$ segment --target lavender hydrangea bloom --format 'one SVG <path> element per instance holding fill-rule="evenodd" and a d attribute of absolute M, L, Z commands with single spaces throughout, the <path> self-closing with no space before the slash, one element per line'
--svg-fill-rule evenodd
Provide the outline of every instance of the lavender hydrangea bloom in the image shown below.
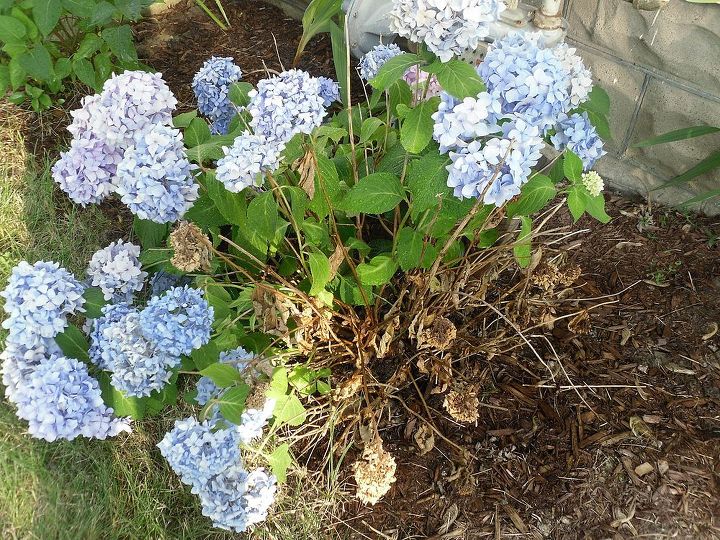
<path fill-rule="evenodd" d="M 444 62 L 449 61 L 452 57 L 477 48 L 480 42 L 489 35 L 490 24 L 496 21 L 505 7 L 505 2 L 497 0 L 393 0 L 393 9 L 390 14 L 391 18 L 391 29 L 399 35 L 417 43 L 423 43 Z"/>
<path fill-rule="evenodd" d="M 190 354 L 194 350 L 209 342 L 214 313 L 213 309 L 204 298 L 202 291 L 189 287 L 174 287 L 161 296 L 152 298 L 141 312 L 139 318 L 145 337 L 167 354 L 177 356 Z"/>
<path fill-rule="evenodd" d="M 114 387 L 129 396 L 140 397 L 148 396 L 154 391 L 161 390 L 169 381 L 172 374 L 172 369 L 180 364 L 180 357 L 170 353 L 144 337 L 139 312 L 131 310 L 116 321 L 103 325 L 101 335 L 95 343 L 97 347 L 98 365 L 103 365 L 112 373 L 111 382 Z"/>
<path fill-rule="evenodd" d="M 11 333 L 5 340 L 5 349 L 0 355 L 0 359 L 3 360 L 2 373 L 2 381 L 5 388 L 5 397 L 14 404 L 17 400 L 18 392 L 22 392 L 24 382 L 32 371 L 36 369 L 42 360 L 53 355 L 62 356 L 61 350 L 53 339 L 43 339 L 33 347 L 29 348 L 21 342 L 17 342 Z"/>
<path fill-rule="evenodd" d="M 215 430 L 213 424 L 207 421 L 201 423 L 192 417 L 182 420 L 177 420 L 172 430 L 168 432 L 157 446 L 163 456 L 185 484 L 192 486 L 192 492 L 197 494 L 208 482 L 212 476 L 222 473 L 240 462 L 239 440 L 234 429 L 219 429 Z"/>
<path fill-rule="evenodd" d="M 603 150 L 603 142 L 598 135 L 595 127 L 592 125 L 586 112 L 581 113 L 583 114 L 561 115 L 556 127 L 556 133 L 551 138 L 552 143 L 557 150 L 562 151 L 566 148 L 568 148 L 581 158 L 585 172 L 594 166 L 595 161 L 607 153 Z"/>
<path fill-rule="evenodd" d="M 180 131 L 163 125 L 156 125 L 151 131 L 138 133 L 135 139 L 135 144 L 127 149 L 117 169 L 117 192 L 130 210 L 140 218 L 162 223 L 174 222 L 183 216 L 198 197 L 198 187 L 194 180 L 191 172 L 193 168 L 186 156 Z"/>
<path fill-rule="evenodd" d="M 152 275 L 150 282 L 150 292 L 151 296 L 159 296 L 174 287 L 188 285 L 192 282 L 192 277 L 173 274 L 161 270 Z"/>
<path fill-rule="evenodd" d="M 16 390 L 14 398 L 17 408 L 17 415 L 29 422 L 28 430 L 31 435 L 51 442 L 60 439 L 71 440 L 79 436 L 102 439 L 116 435 L 124 431 L 130 431 L 128 420 L 113 418 L 113 410 L 104 405 L 98 382 L 88 375 L 86 366 L 78 360 L 61 356 L 51 356 L 42 360 L 30 371 Z"/>
<path fill-rule="evenodd" d="M 131 243 L 119 240 L 93 254 L 86 273 L 91 279 L 91 285 L 101 288 L 105 300 L 129 301 L 135 292 L 140 291 L 143 287 L 147 272 L 142 271 L 139 259 L 140 247 Z"/>
<path fill-rule="evenodd" d="M 248 408 L 244 410 L 241 416 L 241 421 L 236 429 L 241 442 L 247 444 L 261 436 L 264 428 L 272 416 L 276 403 L 276 399 L 266 399 L 261 409 Z"/>
<path fill-rule="evenodd" d="M 433 136 L 440 146 L 440 152 L 444 153 L 451 149 L 464 146 L 473 139 L 486 136 L 501 131 L 499 122 L 502 117 L 500 100 L 494 99 L 488 92 L 481 92 L 476 98 L 468 97 L 459 102 L 445 93 L 442 97 L 440 107 L 432 116 L 435 121 L 433 132 Z"/>
<path fill-rule="evenodd" d="M 114 192 L 117 167 L 123 156 L 122 150 L 107 143 L 94 135 L 87 133 L 80 137 L 73 139 L 68 151 L 61 153 L 60 158 L 52 167 L 52 176 L 54 180 L 72 201 L 83 206 L 99 203 Z"/>
<path fill-rule="evenodd" d="M 408 83 L 412 91 L 412 105 L 417 105 L 420 101 L 429 100 L 430 98 L 440 96 L 443 92 L 436 75 L 422 70 L 417 65 L 408 69 L 403 76 L 403 80 Z"/>
<path fill-rule="evenodd" d="M 103 107 L 103 114 L 92 116 L 92 130 L 97 136 L 101 137 L 109 144 L 125 148 L 132 146 L 138 134 L 149 131 L 158 125 L 172 125 L 172 112 L 178 102 L 164 81 L 160 73 L 150 73 L 143 71 L 126 71 L 118 75 L 114 75 L 104 83 L 103 90 L 100 95 L 99 106 Z"/>
<path fill-rule="evenodd" d="M 103 359 L 103 352 L 109 350 L 109 344 L 106 339 L 104 333 L 105 329 L 110 325 L 120 322 L 127 315 L 135 310 L 128 303 L 120 302 L 119 303 L 106 305 L 101 308 L 102 316 L 91 320 L 89 333 L 90 343 L 90 347 L 88 353 L 91 361 L 103 370 L 111 370 L 111 364 L 109 361 L 109 356 L 106 352 Z"/>
<path fill-rule="evenodd" d="M 559 58 L 554 54 L 552 49 L 541 48 L 539 44 L 540 36 L 512 32 L 502 39 L 492 43 L 483 61 L 478 67 L 478 72 L 485 82 L 489 93 L 501 102 L 502 112 L 522 114 L 526 120 L 538 125 L 543 131 L 552 127 L 561 113 L 566 112 L 571 108 L 570 98 L 571 76 Z"/>
<path fill-rule="evenodd" d="M 252 117 L 250 124 L 256 135 L 263 135 L 266 139 L 286 143 L 296 134 L 301 133 L 310 134 L 312 130 L 320 125 L 326 113 L 325 106 L 325 99 L 322 94 L 321 82 L 304 71 L 292 69 L 273 77 L 259 81 L 257 88 L 249 92 L 250 102 L 247 108 Z"/>
<path fill-rule="evenodd" d="M 93 131 L 96 126 L 102 125 L 101 121 L 106 113 L 106 109 L 101 104 L 101 96 L 97 94 L 85 96 L 81 99 L 81 108 L 69 112 L 73 119 L 67 129 L 75 138 L 80 138 L 92 135 L 98 137 Z"/>
<path fill-rule="evenodd" d="M 269 140 L 264 136 L 252 134 L 246 131 L 235 139 L 231 147 L 223 147 L 225 156 L 218 161 L 216 171 L 217 179 L 222 182 L 227 190 L 236 193 L 248 187 L 258 187 L 262 184 L 265 172 L 274 172 L 280 165 L 280 155 L 285 145 L 274 140 Z"/>
<path fill-rule="evenodd" d="M 198 102 L 198 111 L 212 120 L 211 129 L 215 134 L 226 134 L 230 122 L 235 114 L 235 109 L 229 98 L 231 84 L 242 80 L 242 69 L 234 64 L 232 57 L 217 57 L 213 56 L 203 64 L 201 68 L 195 75 L 192 82 L 192 87 Z"/>
<path fill-rule="evenodd" d="M 538 162 L 543 143 L 537 126 L 529 124 L 520 118 L 503 126 L 504 138 L 492 138 L 484 145 L 476 139 L 457 152 L 450 152 L 451 163 L 448 167 L 448 186 L 454 188 L 455 194 L 458 198 L 483 197 L 483 203 L 500 206 L 520 193 L 520 188 L 528 179 L 532 166 Z"/>
<path fill-rule="evenodd" d="M 211 478 L 205 486 L 199 492 L 203 515 L 209 517 L 212 521 L 214 526 L 227 530 L 231 530 L 239 533 L 244 532 L 254 525 L 263 521 L 267 518 L 269 509 L 275 498 L 277 480 L 273 475 L 269 475 L 261 468 L 248 472 L 239 464 Z"/>
<path fill-rule="evenodd" d="M 368 81 L 376 77 L 381 67 L 390 59 L 403 53 L 403 52 L 396 44 L 392 43 L 388 45 L 380 44 L 374 47 L 362 57 L 357 68 L 362 79 Z"/>
<path fill-rule="evenodd" d="M 4 308 L 9 317 L 1 325 L 8 330 L 16 342 L 21 342 L 29 348 L 42 343 L 44 339 L 53 338 L 67 327 L 67 315 L 85 311 L 82 307 L 85 301 L 83 297 L 84 287 L 66 270 L 53 262 L 39 261 L 32 265 L 22 260 L 12 271 L 6 288 L 0 294 L 5 300 Z"/>
<path fill-rule="evenodd" d="M 221 352 L 219 356 L 219 362 L 230 365 L 241 371 L 242 371 L 248 362 L 254 357 L 253 353 L 247 351 L 241 347 Z M 202 406 L 208 403 L 212 399 L 218 396 L 221 390 L 209 377 L 203 376 L 198 380 L 196 388 L 197 392 L 195 400 L 198 404 Z"/>
<path fill-rule="evenodd" d="M 319 93 L 323 100 L 325 107 L 329 107 L 333 102 L 340 100 L 340 90 L 337 82 L 327 77 L 316 77 L 320 85 L 320 89 Z"/>

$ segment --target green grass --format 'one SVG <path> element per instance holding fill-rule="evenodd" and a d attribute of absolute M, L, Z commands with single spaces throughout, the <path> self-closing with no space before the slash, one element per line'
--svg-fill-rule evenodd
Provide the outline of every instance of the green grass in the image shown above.
<path fill-rule="evenodd" d="M 192 414 L 181 409 L 168 411 L 162 416 L 134 423 L 132 434 L 105 441 L 81 439 L 51 443 L 31 438 L 26 432 L 26 425 L 15 416 L 11 405 L 3 400 L 0 384 L 0 538 L 17 539 L 222 539 L 239 537 L 213 528 L 210 521 L 201 515 L 198 501 L 171 471 L 155 446 L 176 418 Z M 81 277 L 93 252 L 122 236 L 128 225 L 127 215 L 110 208 L 88 207 L 84 209 L 70 203 L 56 188 L 49 174 L 50 162 L 35 163 L 27 156 L 20 131 L 0 104 L 0 189 L 0 289 L 4 288 L 10 270 L 18 261 L 54 260 Z M 309 476 L 285 486 L 273 519 L 255 531 L 252 537 L 267 540 L 305 540 L 336 537 L 327 530 L 334 509 L 335 497 L 322 488 L 322 480 Z"/>

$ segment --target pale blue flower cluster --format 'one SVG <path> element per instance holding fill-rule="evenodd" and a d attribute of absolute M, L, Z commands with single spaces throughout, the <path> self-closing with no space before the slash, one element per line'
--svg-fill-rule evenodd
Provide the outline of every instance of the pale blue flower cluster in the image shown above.
<path fill-rule="evenodd" d="M 270 140 L 286 144 L 295 134 L 302 133 L 310 134 L 312 130 L 320 125 L 326 114 L 325 105 L 327 96 L 323 95 L 322 84 L 320 80 L 301 70 L 291 69 L 273 77 L 259 81 L 257 88 L 249 92 L 250 102 L 247 109 L 252 118 L 250 124 L 255 134 Z"/>
<path fill-rule="evenodd" d="M 242 76 L 242 69 L 234 64 L 232 57 L 217 57 L 213 56 L 203 64 L 201 68 L 195 75 L 192 82 L 192 87 L 197 99 L 199 112 L 211 120 L 211 131 L 216 134 L 226 134 L 230 123 L 236 112 L 234 106 L 229 98 L 230 88 L 232 84 L 241 80 Z"/>
<path fill-rule="evenodd" d="M 21 389 L 14 394 L 18 417 L 28 421 L 28 431 L 32 436 L 52 442 L 58 439 L 71 440 L 79 436 L 101 439 L 114 436 L 124 431 L 130 431 L 128 420 L 113 418 L 113 411 L 104 404 L 98 382 L 89 375 L 85 364 L 73 358 L 52 355 L 44 358 L 23 380 Z"/>
<path fill-rule="evenodd" d="M 247 363 L 255 356 L 241 347 L 230 350 L 221 352 L 219 356 L 219 362 L 230 365 L 242 373 Z M 196 402 L 202 406 L 206 404 L 212 399 L 217 398 L 222 390 L 215 384 L 210 377 L 204 376 L 198 380 L 196 388 Z"/>
<path fill-rule="evenodd" d="M 166 354 L 177 356 L 190 354 L 193 350 L 209 343 L 214 313 L 213 309 L 204 298 L 202 291 L 189 287 L 173 287 L 161 296 L 152 298 L 140 314 L 139 318 L 145 337 Z"/>
<path fill-rule="evenodd" d="M 423 43 L 444 62 L 449 61 L 452 57 L 477 48 L 480 42 L 489 36 L 491 24 L 495 22 L 506 7 L 503 0 L 393 0 L 393 8 L 391 12 L 391 29 L 399 35 L 417 43 Z"/>
<path fill-rule="evenodd" d="M 177 102 L 160 75 L 137 71 L 126 71 L 107 80 L 100 94 L 84 98 L 80 109 L 71 113 L 73 120 L 68 129 L 74 135 L 70 148 L 52 168 L 53 178 L 72 200 L 82 205 L 100 202 L 112 193 L 118 193 L 131 210 L 140 217 L 164 223 L 180 218 L 197 198 L 197 189 L 191 173 L 192 168 L 185 154 L 180 133 L 171 128 L 173 111 Z"/>
<path fill-rule="evenodd" d="M 147 272 L 142 271 L 139 259 L 140 247 L 131 243 L 119 240 L 93 254 L 87 269 L 87 275 L 91 280 L 90 285 L 101 288 L 105 300 L 122 301 L 130 301 L 135 293 L 143 288 L 144 282 L 147 276 Z"/>
<path fill-rule="evenodd" d="M 107 304 L 101 308 L 102 316 L 91 320 L 89 330 L 90 345 L 88 353 L 90 360 L 100 368 L 104 370 L 111 370 L 112 358 L 109 353 L 109 343 L 105 338 L 104 331 L 111 325 L 119 322 L 128 314 L 135 310 L 129 303 L 122 302 L 111 304 Z"/>
<path fill-rule="evenodd" d="M 500 102 L 486 92 L 482 92 L 475 97 L 468 97 L 461 101 L 452 98 L 449 94 L 443 93 L 438 111 L 432 115 L 435 122 L 433 134 L 435 139 L 440 144 L 440 152 L 444 153 L 451 149 L 464 147 L 472 140 L 502 131 L 498 122 L 503 118 L 500 108 Z"/>
<path fill-rule="evenodd" d="M 396 44 L 392 43 L 388 45 L 380 44 L 375 46 L 362 57 L 357 68 L 360 76 L 363 80 L 368 81 L 376 77 L 381 67 L 390 59 L 404 53 Z"/>
<path fill-rule="evenodd" d="M 550 137 L 555 148 L 561 151 L 567 148 L 569 149 L 581 158 L 585 172 L 594 166 L 595 161 L 607 153 L 603 150 L 603 142 L 597 133 L 596 128 L 592 125 L 586 112 L 581 113 L 583 114 L 562 115 L 556 126 L 556 133 Z"/>
<path fill-rule="evenodd" d="M 261 436 L 264 428 L 268 423 L 273 414 L 276 403 L 276 399 L 267 398 L 264 402 L 262 409 L 250 408 L 246 408 L 241 415 L 241 422 L 236 429 L 241 442 L 247 444 Z"/>
<path fill-rule="evenodd" d="M 209 421 L 199 422 L 191 417 L 176 421 L 174 427 L 158 445 L 161 453 L 184 483 L 192 487 L 191 491 L 199 496 L 203 514 L 211 519 L 214 526 L 237 532 L 244 532 L 254 525 L 266 519 L 269 508 L 275 500 L 276 478 L 260 468 L 249 472 L 244 468 L 239 447 L 240 441 L 237 429 L 223 429 Z"/>
<path fill-rule="evenodd" d="M 235 139 L 231 147 L 223 147 L 225 156 L 217 162 L 216 176 L 223 184 L 228 191 L 237 193 L 248 187 L 261 187 L 265 173 L 276 171 L 280 164 L 280 155 L 284 148 L 284 143 L 245 131 Z"/>
<path fill-rule="evenodd" d="M 316 78 L 319 81 L 320 87 L 319 93 L 323 100 L 325 107 L 329 107 L 333 103 L 340 100 L 340 90 L 337 82 L 329 78 L 320 76 Z"/>
<path fill-rule="evenodd" d="M 149 131 L 137 134 L 134 145 L 128 148 L 117 170 L 117 193 L 132 212 L 140 218 L 160 223 L 173 222 L 180 219 L 198 197 L 198 186 L 194 181 L 192 173 L 193 168 L 185 154 L 182 135 L 177 129 L 162 125 L 158 125 Z"/>
<path fill-rule="evenodd" d="M 29 422 L 28 432 L 33 436 L 50 441 L 61 439 L 71 440 L 81 435 L 102 439 L 129 430 L 128 420 L 115 418 L 112 410 L 104 405 L 98 383 L 89 375 L 85 364 L 63 355 L 54 338 L 66 328 L 68 315 L 84 312 L 83 286 L 68 272 L 56 263 L 40 261 L 32 265 L 23 261 L 13 269 L 6 289 L 0 294 L 5 300 L 5 307 L 8 317 L 2 325 L 9 330 L 2 355 L 3 365 L 3 383 L 6 387 L 6 397 L 17 406 L 17 416 Z"/>
<path fill-rule="evenodd" d="M 83 297 L 84 287 L 74 276 L 54 262 L 39 261 L 32 265 L 22 260 L 12 271 L 6 288 L 0 294 L 5 300 L 4 309 L 8 315 L 1 326 L 9 331 L 11 340 L 29 348 L 43 344 L 45 339 L 53 338 L 67 327 L 67 315 L 82 312 L 85 301 Z"/>

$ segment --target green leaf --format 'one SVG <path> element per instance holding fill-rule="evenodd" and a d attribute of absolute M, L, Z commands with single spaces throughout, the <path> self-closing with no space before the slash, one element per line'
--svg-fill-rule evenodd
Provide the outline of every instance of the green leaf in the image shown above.
<path fill-rule="evenodd" d="M 566 178 L 572 182 L 580 182 L 583 169 L 583 164 L 581 159 L 574 153 L 567 148 L 564 153 L 564 159 L 563 168 Z"/>
<path fill-rule="evenodd" d="M 672 131 L 643 141 L 632 145 L 634 147 L 646 147 L 661 144 L 689 139 L 702 136 L 713 133 L 720 132 L 720 128 L 712 126 L 693 126 L 695 127 L 684 128 Z"/>
<path fill-rule="evenodd" d="M 62 351 L 65 356 L 87 362 L 90 360 L 88 354 L 89 344 L 85 336 L 80 329 L 70 323 L 66 329 L 55 337 L 55 341 Z"/>
<path fill-rule="evenodd" d="M 154 248 L 162 246 L 168 233 L 168 224 L 161 224 L 153 221 L 140 219 L 136 215 L 133 220 L 133 230 L 140 240 L 141 244 L 144 249 Z"/>
<path fill-rule="evenodd" d="M 601 115 L 606 116 L 610 114 L 610 99 L 606 91 L 599 86 L 595 85 L 590 92 L 587 100 L 582 104 L 585 109 L 593 111 Z"/>
<path fill-rule="evenodd" d="M 303 33 L 297 48 L 295 58 L 295 62 L 299 59 L 310 40 L 319 33 L 330 31 L 330 23 L 333 17 L 341 12 L 342 0 L 312 0 L 305 10 L 302 20 Z"/>
<path fill-rule="evenodd" d="M 319 251 L 312 251 L 308 256 L 312 280 L 312 286 L 309 293 L 314 296 L 320 293 L 331 279 L 331 267 L 328 257 L 323 253 Z"/>
<path fill-rule="evenodd" d="M 53 76 L 53 69 L 52 60 L 48 51 L 42 44 L 38 43 L 31 49 L 21 55 L 19 59 L 22 66 L 30 76 L 39 81 L 49 81 Z"/>
<path fill-rule="evenodd" d="M 99 50 L 103 43 L 102 39 L 94 33 L 88 33 L 84 37 L 73 56 L 74 59 L 87 58 Z"/>
<path fill-rule="evenodd" d="M 209 195 L 205 194 L 200 197 L 186 213 L 184 219 L 191 221 L 206 231 L 212 227 L 225 225 L 226 221 L 213 202 Z"/>
<path fill-rule="evenodd" d="M 448 172 L 446 167 L 449 163 L 447 156 L 431 152 L 410 164 L 407 176 L 407 184 L 412 197 L 411 207 L 412 215 L 416 216 L 428 209 L 438 206 L 443 196 L 449 192 L 447 185 Z"/>
<path fill-rule="evenodd" d="M 8 65 L 8 69 L 11 86 L 13 89 L 17 89 L 25 82 L 26 74 L 25 70 L 22 66 L 19 60 L 19 57 L 15 58 L 11 58 L 11 59 Z"/>
<path fill-rule="evenodd" d="M 104 0 L 102 0 L 93 7 L 92 14 L 88 23 L 91 26 L 95 26 L 102 27 L 111 22 L 116 11 L 116 7 Z"/>
<path fill-rule="evenodd" d="M 586 204 L 585 204 L 587 213 L 602 223 L 608 223 L 611 218 L 605 211 L 605 200 L 602 194 L 595 196 L 590 195 L 586 189 Z"/>
<path fill-rule="evenodd" d="M 434 121 L 431 116 L 436 111 L 439 104 L 439 98 L 434 97 L 427 101 L 423 101 L 407 113 L 402 123 L 400 133 L 400 138 L 402 146 L 409 152 L 418 154 L 426 148 L 432 137 L 433 131 Z"/>
<path fill-rule="evenodd" d="M 84 19 L 90 18 L 93 13 L 96 3 L 94 0 L 63 0 L 63 7 L 69 12 L 77 17 Z"/>
<path fill-rule="evenodd" d="M 97 84 L 95 70 L 91 62 L 84 58 L 73 60 L 73 71 L 79 80 L 86 85 L 94 89 Z"/>
<path fill-rule="evenodd" d="M 239 425 L 242 421 L 241 416 L 245 408 L 246 400 L 250 392 L 250 387 L 243 381 L 239 381 L 237 385 L 224 392 L 218 400 L 221 415 L 230 422 Z"/>
<path fill-rule="evenodd" d="M 271 377 L 270 386 L 275 393 L 282 395 L 286 394 L 289 386 L 287 369 L 283 366 L 278 366 L 280 367 L 275 368 Z"/>
<path fill-rule="evenodd" d="M 219 362 L 210 365 L 200 371 L 201 374 L 210 378 L 218 387 L 225 388 L 232 386 L 241 381 L 242 381 L 242 377 L 236 368 L 228 364 Z"/>
<path fill-rule="evenodd" d="M 356 185 L 347 193 L 340 205 L 341 209 L 356 214 L 363 213 L 380 214 L 393 209 L 400 201 L 404 199 L 405 193 L 398 177 L 389 173 L 374 173 L 360 179 Z"/>
<path fill-rule="evenodd" d="M 111 384 L 111 378 L 109 374 L 103 372 L 99 377 L 100 386 L 103 399 L 107 406 L 113 409 L 115 416 L 120 417 L 130 417 L 134 420 L 140 420 L 144 417 L 146 408 L 146 399 L 127 396 L 115 388 Z"/>
<path fill-rule="evenodd" d="M 372 258 L 368 263 L 362 263 L 357 266 L 357 272 L 359 277 L 363 284 L 368 285 L 383 285 L 389 282 L 394 275 L 398 268 L 398 262 L 389 254 L 382 254 Z"/>
<path fill-rule="evenodd" d="M 586 112 L 591 123 L 596 129 L 599 136 L 605 140 L 612 140 L 612 135 L 610 129 L 609 123 L 605 115 L 601 114 L 596 111 L 586 108 L 585 104 L 580 104 L 579 109 Z"/>
<path fill-rule="evenodd" d="M 611 218 L 605 213 L 605 201 L 603 195 L 592 196 L 583 184 L 577 184 L 569 187 L 568 192 L 568 206 L 575 222 L 586 212 L 599 221 L 603 223 L 609 222 Z"/>
<path fill-rule="evenodd" d="M 33 5 L 32 10 L 32 15 L 35 23 L 44 36 L 48 36 L 56 26 L 60 18 L 63 8 L 61 0 L 36 0 Z"/>
<path fill-rule="evenodd" d="M 241 82 L 236 82 L 231 84 L 228 97 L 233 104 L 239 107 L 244 107 L 248 105 L 250 101 L 248 94 L 253 88 L 251 84 L 243 81 Z"/>
<path fill-rule="evenodd" d="M 364 120 L 361 128 L 360 137 L 361 142 L 365 142 L 370 141 L 374 133 L 383 125 L 383 121 L 376 117 L 371 117 Z"/>
<path fill-rule="evenodd" d="M 347 75 L 349 68 L 348 62 L 347 47 L 343 25 L 342 27 L 330 20 L 329 25 L 329 29 L 331 40 L 332 54 L 336 77 L 339 84 L 340 100 L 344 105 L 347 105 L 348 93 L 348 84 Z"/>
<path fill-rule="evenodd" d="M 709 190 L 687 200 L 683 202 L 680 206 L 681 209 L 696 204 L 704 202 L 707 200 L 720 196 L 720 189 L 712 189 L 714 190 Z"/>
<path fill-rule="evenodd" d="M 335 164 L 330 159 L 323 155 L 316 155 L 317 167 L 315 172 L 314 185 L 314 192 L 311 203 L 308 208 L 321 218 L 327 216 L 331 209 L 328 205 L 328 200 L 332 206 L 340 199 L 341 189 L 338 173 Z"/>
<path fill-rule="evenodd" d="M 235 193 L 228 191 L 222 183 L 216 179 L 215 171 L 208 171 L 205 175 L 205 179 L 204 183 L 208 191 L 209 196 L 211 197 L 219 211 L 228 222 L 242 227 L 247 226 L 247 207 L 244 193 Z"/>
<path fill-rule="evenodd" d="M 173 117 L 173 126 L 176 128 L 186 128 L 189 126 L 193 119 L 197 117 L 197 110 L 192 110 L 187 112 L 179 114 Z"/>
<path fill-rule="evenodd" d="M 409 227 L 403 227 L 398 234 L 397 253 L 397 258 L 400 264 L 400 268 L 404 271 L 420 267 L 427 267 L 431 266 L 437 256 L 438 252 L 437 248 L 432 244 L 424 242 L 424 238 L 422 234 Z"/>
<path fill-rule="evenodd" d="M 200 371 L 218 362 L 220 351 L 214 339 L 201 347 L 192 351 L 191 356 L 196 369 Z"/>
<path fill-rule="evenodd" d="M 85 317 L 89 319 L 101 317 L 102 315 L 102 307 L 106 305 L 108 301 L 104 299 L 104 295 L 101 289 L 97 287 L 87 287 L 82 295 L 85 300 L 84 308 L 85 310 Z"/>
<path fill-rule="evenodd" d="M 55 76 L 60 79 L 64 79 L 69 76 L 72 72 L 72 64 L 69 58 L 62 57 L 57 60 L 54 67 L 55 72 Z"/>
<path fill-rule="evenodd" d="M 270 243 L 274 238 L 277 229 L 278 219 L 278 206 L 273 196 L 272 192 L 265 192 L 258 195 L 249 203 L 247 213 L 247 223 L 252 224 L 252 235 L 257 237 L 266 243 Z"/>
<path fill-rule="evenodd" d="M 412 90 L 405 80 L 401 79 L 390 85 L 387 90 L 390 113 L 395 114 L 396 110 L 399 105 L 409 106 L 412 102 L 413 94 Z M 382 92 L 376 91 L 377 95 L 382 95 Z"/>
<path fill-rule="evenodd" d="M 513 249 L 516 260 L 521 268 L 525 268 L 530 264 L 531 258 L 531 244 L 532 220 L 526 216 L 521 216 L 521 229 L 517 240 Z"/>
<path fill-rule="evenodd" d="M 475 97 L 487 88 L 473 66 L 462 60 L 455 59 L 445 63 L 437 62 L 430 66 L 427 70 L 436 74 L 438 81 L 444 90 L 456 98 L 463 100 L 466 97 Z"/>
<path fill-rule="evenodd" d="M 4 65 L 0 65 L 0 95 L 5 95 L 7 89 L 10 85 L 10 77 L 9 70 L 8 66 Z"/>
<path fill-rule="evenodd" d="M 556 191 L 553 181 L 547 176 L 536 174 L 521 188 L 521 194 L 518 200 L 509 203 L 506 208 L 508 217 L 523 215 L 527 216 L 531 215 L 545 207 L 549 201 L 555 197 Z"/>
<path fill-rule="evenodd" d="M 369 81 L 372 87 L 383 91 L 402 77 L 408 68 L 419 64 L 421 65 L 424 63 L 418 55 L 410 53 L 404 53 L 392 58 L 383 64 L 375 78 Z"/>
<path fill-rule="evenodd" d="M 720 167 L 720 151 L 716 151 L 693 167 L 687 171 L 667 182 L 649 191 L 653 191 L 669 187 L 680 185 L 692 180 L 697 177 L 719 167 Z"/>
<path fill-rule="evenodd" d="M 276 403 L 273 414 L 277 423 L 283 424 L 287 424 L 291 426 L 297 426 L 302 425 L 305 421 L 307 414 L 306 410 L 298 398 L 294 393 L 289 395 L 278 395 L 272 388 L 268 393 L 268 397 L 276 399 Z"/>
<path fill-rule="evenodd" d="M 292 459 L 289 450 L 289 446 L 287 443 L 283 443 L 274 450 L 267 459 L 269 467 L 270 467 L 273 474 L 277 479 L 281 483 L 285 482 L 287 477 L 287 471 L 292 463 Z"/>
<path fill-rule="evenodd" d="M 9 16 L 0 16 L 0 38 L 3 42 L 8 43 L 21 40 L 25 36 L 27 31 L 25 25 L 16 18 Z"/>
<path fill-rule="evenodd" d="M 192 148 L 197 146 L 210 140 L 212 136 L 209 126 L 204 119 L 196 117 L 190 123 L 184 134 L 184 139 L 187 147 Z"/>
<path fill-rule="evenodd" d="M 113 64 L 111 60 L 109 51 L 94 55 L 93 61 L 97 77 L 98 86 L 101 87 L 103 82 L 109 78 L 113 71 Z M 97 86 L 96 90 L 98 90 Z"/>
<path fill-rule="evenodd" d="M 585 199 L 582 192 L 587 192 L 586 188 L 580 184 L 571 185 L 568 190 L 568 197 L 567 201 L 568 207 L 575 222 L 577 222 L 584 213 L 586 208 Z"/>
<path fill-rule="evenodd" d="M 214 321 L 220 322 L 231 314 L 230 305 L 232 301 L 232 297 L 222 285 L 221 283 L 208 276 L 198 276 L 196 279 L 197 286 L 203 289 L 208 303 L 213 307 L 214 313 Z"/>

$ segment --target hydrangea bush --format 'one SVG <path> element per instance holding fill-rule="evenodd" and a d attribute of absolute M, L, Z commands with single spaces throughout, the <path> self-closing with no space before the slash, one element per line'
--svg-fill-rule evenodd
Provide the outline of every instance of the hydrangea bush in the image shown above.
<path fill-rule="evenodd" d="M 336 356 L 349 356 L 354 369 L 387 354 L 396 340 L 421 343 L 417 306 L 440 283 L 438 275 L 462 270 L 470 254 L 509 248 L 521 269 L 532 261 L 533 219 L 557 198 L 577 220 L 585 213 L 604 222 L 603 180 L 591 167 L 603 155 L 601 135 L 607 135 L 608 96 L 593 84 L 581 59 L 567 46 L 546 47 L 539 35 L 511 34 L 491 45 L 477 67 L 456 57 L 476 46 L 504 5 L 494 0 L 472 0 L 443 3 L 396 0 L 393 16 L 397 31 L 416 43 L 415 53 L 382 44 L 362 58 L 357 69 L 365 80 L 367 100 L 350 105 L 345 43 L 332 34 L 341 85 L 296 69 L 269 75 L 252 88 L 231 58 L 210 58 L 192 81 L 199 109 L 171 116 L 176 101 L 159 76 L 127 71 L 109 80 L 100 95 L 86 98 L 72 120 L 73 145 L 53 169 L 57 182 L 77 204 L 95 203 L 114 192 L 137 216 L 132 230 L 143 248 L 120 241 L 94 254 L 85 285 L 53 263 L 20 264 L 3 294 L 10 335 L 4 357 L 4 380 L 10 397 L 37 437 L 111 436 L 130 428 L 130 419 L 158 413 L 176 401 L 179 387 L 196 414 L 178 421 L 157 446 L 172 468 L 199 498 L 204 513 L 216 526 L 242 533 L 265 518 L 293 460 L 290 445 L 302 437 L 282 438 L 287 429 L 304 430 L 311 403 L 321 408 L 346 394 L 332 390 L 329 368 Z M 374 427 L 355 475 L 372 478 L 377 467 L 385 484 L 364 490 L 377 502 L 394 480 L 395 464 Z M 324 366 L 313 360 L 320 349 L 331 352 Z M 177 227 L 189 234 L 169 234 Z"/>

